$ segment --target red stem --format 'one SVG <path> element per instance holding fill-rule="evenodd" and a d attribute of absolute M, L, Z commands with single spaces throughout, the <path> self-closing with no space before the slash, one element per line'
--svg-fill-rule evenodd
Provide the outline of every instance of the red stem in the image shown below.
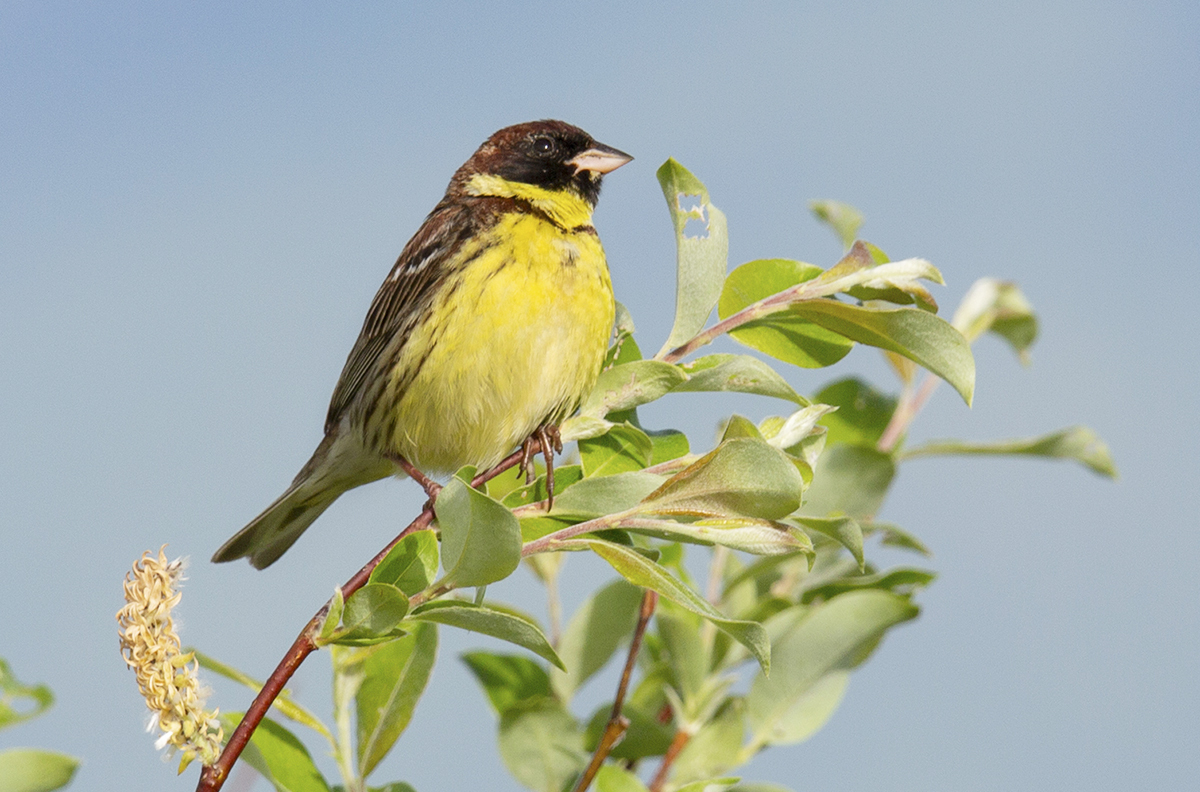
<path fill-rule="evenodd" d="M 226 744 L 217 762 L 202 769 L 196 792 L 218 792 L 229 777 L 229 773 L 256 729 L 287 682 L 308 656 L 318 648 L 315 637 L 331 605 L 331 601 L 327 601 L 305 626 L 278 665 L 264 684 Z M 432 507 L 427 504 L 420 514 L 393 540 L 342 586 L 341 591 L 344 597 L 348 598 L 368 582 L 371 572 L 396 545 L 411 533 L 428 528 L 434 517 Z M 478 475 L 471 482 L 473 487 L 477 487 L 512 467 L 520 461 L 522 455 L 519 451 L 512 454 L 493 468 Z"/>

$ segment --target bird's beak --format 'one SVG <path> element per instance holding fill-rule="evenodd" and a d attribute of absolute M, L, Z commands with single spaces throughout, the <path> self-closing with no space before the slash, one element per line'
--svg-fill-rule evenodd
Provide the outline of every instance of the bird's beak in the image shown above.
<path fill-rule="evenodd" d="M 631 161 L 634 158 L 612 147 L 597 143 L 591 147 L 569 160 L 568 164 L 574 165 L 577 173 L 581 171 L 588 171 L 600 174 L 606 174 Z"/>

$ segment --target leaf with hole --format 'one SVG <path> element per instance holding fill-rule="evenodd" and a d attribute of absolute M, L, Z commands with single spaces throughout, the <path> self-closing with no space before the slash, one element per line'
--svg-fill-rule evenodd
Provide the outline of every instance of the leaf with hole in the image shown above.
<path fill-rule="evenodd" d="M 674 228 L 677 248 L 677 286 L 675 319 L 669 336 L 656 357 L 660 358 L 672 349 L 685 343 L 702 330 L 721 293 L 728 262 L 728 235 L 725 215 L 712 204 L 704 184 L 674 159 L 668 159 L 658 170 L 656 174 L 662 188 Z M 689 220 L 704 224 L 703 235 L 690 233 Z"/>

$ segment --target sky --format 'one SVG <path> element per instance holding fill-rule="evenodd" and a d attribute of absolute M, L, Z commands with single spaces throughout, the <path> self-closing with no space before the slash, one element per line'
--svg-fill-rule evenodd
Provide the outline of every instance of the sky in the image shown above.
<path fill-rule="evenodd" d="M 59 701 L 46 717 L 0 734 L 0 747 L 35 744 L 84 759 L 73 789 L 193 789 L 195 769 L 177 779 L 143 732 L 145 709 L 118 654 L 114 620 L 127 567 L 148 548 L 192 558 L 181 611 L 185 641 L 263 678 L 314 610 L 419 509 L 423 497 L 410 481 L 386 481 L 348 493 L 270 570 L 207 563 L 214 549 L 282 491 L 318 441 L 329 396 L 374 291 L 457 167 L 494 129 L 533 118 L 564 118 L 637 159 L 608 178 L 596 216 L 618 296 L 633 313 L 643 348 L 657 349 L 669 329 L 674 296 L 673 239 L 654 171 L 670 155 L 696 173 L 729 220 L 731 265 L 771 256 L 834 264 L 841 244 L 806 211 L 810 198 L 852 202 L 868 218 L 860 234 L 894 257 L 928 257 L 947 278 L 937 297 L 947 311 L 979 276 L 1015 279 L 1039 311 L 1042 333 L 1026 369 L 994 338 L 977 344 L 978 384 L 972 410 L 943 387 L 914 426 L 911 438 L 1003 439 L 1087 423 L 1107 440 L 1122 475 L 1113 483 L 1070 463 L 992 458 L 906 462 L 880 517 L 911 530 L 933 548 L 938 581 L 920 596 L 920 620 L 895 630 L 853 679 L 841 710 L 810 742 L 761 754 L 742 775 L 807 790 L 1020 790 L 1183 788 L 1200 773 L 1200 527 L 1197 517 L 1200 206 L 1200 6 L 1187 2 L 953 2 L 492 4 L 48 3 L 13 0 L 0 5 L 0 595 L 7 604 L 0 651 L 24 681 L 49 683 Z M 443 630 L 440 660 L 412 725 L 377 777 L 408 780 L 419 789 L 519 789 L 501 768 L 490 710 L 456 655 L 496 642 Z M 735 409 L 757 419 L 781 408 L 766 401 L 693 397 L 646 414 L 707 444 L 720 417 Z M 852 373 L 894 389 L 876 352 L 859 348 L 834 369 L 785 371 L 801 393 Z M 300 699 L 328 713 L 328 659 L 315 657 L 294 680 Z M 488 592 L 534 611 L 540 600 L 524 572 Z M 601 564 L 571 558 L 579 596 L 608 577 Z M 235 711 L 249 703 L 245 690 L 216 682 L 213 704 Z"/>

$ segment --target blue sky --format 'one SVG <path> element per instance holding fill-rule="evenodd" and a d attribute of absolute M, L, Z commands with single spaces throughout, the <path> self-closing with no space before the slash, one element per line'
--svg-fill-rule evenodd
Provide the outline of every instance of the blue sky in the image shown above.
<path fill-rule="evenodd" d="M 318 442 L 327 399 L 375 289 L 458 165 L 496 128 L 537 117 L 563 117 L 638 159 L 608 178 L 597 216 L 619 296 L 635 314 L 643 347 L 657 348 L 668 329 L 673 297 L 673 241 L 653 170 L 672 155 L 701 177 L 730 221 L 731 263 L 782 256 L 831 265 L 840 245 L 806 213 L 809 198 L 849 200 L 868 216 L 862 235 L 897 257 L 929 257 L 948 279 L 937 298 L 949 309 L 978 276 L 1015 278 L 1041 312 L 1042 336 L 1026 370 L 995 340 L 978 344 L 979 383 L 972 411 L 941 389 L 912 436 L 987 439 L 1029 435 L 1086 422 L 1107 438 L 1123 475 L 1113 484 L 1070 464 L 1005 460 L 912 461 L 880 515 L 925 539 L 941 579 L 924 595 L 921 620 L 894 633 L 852 683 L 844 705 L 824 731 L 799 748 L 764 753 L 745 774 L 802 789 L 1007 790 L 1178 788 L 1200 773 L 1200 598 L 1197 508 L 1197 252 L 1200 248 L 1200 9 L 1193 3 L 763 3 L 742 7 L 700 2 L 684 6 L 443 3 L 435 10 L 402 4 L 59 4 L 8 2 L 0 7 L 0 588 L 8 605 L 0 650 L 23 679 L 50 683 L 60 699 L 50 715 L 2 735 L 3 744 L 37 744 L 83 757 L 77 789 L 194 787 L 194 771 L 177 781 L 141 731 L 144 709 L 117 654 L 113 620 L 126 567 L 148 547 L 193 557 L 184 603 L 185 639 L 261 677 L 328 593 L 386 541 L 423 500 L 411 482 L 384 482 L 345 496 L 283 560 L 266 572 L 205 561 L 218 544 L 278 494 Z M 487 705 L 454 656 L 483 642 L 443 633 L 442 657 L 412 728 L 378 777 L 407 779 L 421 789 L 518 788 L 502 774 Z M 693 398 L 657 413 L 704 442 L 724 410 L 763 416 L 775 405 Z M 801 393 L 853 372 L 892 387 L 875 352 L 858 349 L 835 370 L 786 372 Z M 317 658 L 294 685 L 319 710 L 327 699 L 327 661 Z M 537 595 L 524 575 L 488 593 L 534 609 Z M 571 559 L 583 589 L 604 579 L 601 567 Z M 244 692 L 217 684 L 221 709 L 244 708 Z"/>

